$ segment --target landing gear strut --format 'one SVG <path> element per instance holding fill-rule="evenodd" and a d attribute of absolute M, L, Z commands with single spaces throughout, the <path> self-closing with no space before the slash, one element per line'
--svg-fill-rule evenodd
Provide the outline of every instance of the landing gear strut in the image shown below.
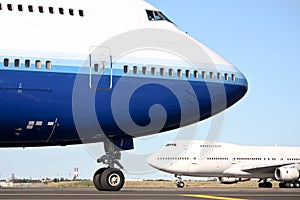
<path fill-rule="evenodd" d="M 120 164 L 119 160 L 121 159 L 121 154 L 119 151 L 115 151 L 114 148 L 114 144 L 110 142 L 105 142 L 104 145 L 106 155 L 104 155 L 97 160 L 98 163 L 102 163 L 108 165 L 108 167 L 106 168 L 102 168 L 96 171 L 94 175 L 93 180 L 95 187 L 100 191 L 119 191 L 123 187 L 125 180 L 124 176 L 121 170 L 114 168 L 116 164 L 120 169 L 124 169 L 124 167 Z"/>
<path fill-rule="evenodd" d="M 182 182 L 182 177 L 179 175 L 175 175 L 176 178 L 177 176 L 177 183 L 176 184 L 178 188 L 183 188 L 185 185 L 183 181 Z"/>

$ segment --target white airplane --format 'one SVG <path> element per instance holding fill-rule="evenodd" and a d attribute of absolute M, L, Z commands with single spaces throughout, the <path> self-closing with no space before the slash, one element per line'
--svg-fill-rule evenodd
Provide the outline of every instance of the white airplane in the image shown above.
<path fill-rule="evenodd" d="M 259 146 L 243 146 L 227 143 L 203 141 L 198 140 L 192 141 L 184 140 L 182 141 L 175 141 L 168 144 L 163 148 L 149 157 L 148 162 L 152 167 L 168 173 L 174 174 L 178 177 L 177 186 L 184 187 L 181 176 L 210 177 L 218 177 L 219 182 L 223 184 L 232 184 L 253 179 L 260 179 L 259 187 L 262 188 L 264 187 L 271 188 L 273 184 L 267 180 L 271 179 L 280 181 L 279 187 L 300 187 L 299 177 L 300 165 L 300 147 Z"/>
<path fill-rule="evenodd" d="M 0 147 L 24 147 L 65 145 L 104 142 L 106 155 L 100 157 L 97 161 L 108 166 L 95 172 L 94 183 L 97 189 L 114 191 L 122 189 L 124 182 L 123 168 L 120 162 L 120 151 L 134 149 L 133 138 L 160 133 L 199 122 L 227 109 L 238 101 L 246 94 L 248 86 L 245 76 L 234 66 L 225 59 L 181 30 L 157 8 L 142 0 L 2 0 L 0 4 L 0 132 Z"/>

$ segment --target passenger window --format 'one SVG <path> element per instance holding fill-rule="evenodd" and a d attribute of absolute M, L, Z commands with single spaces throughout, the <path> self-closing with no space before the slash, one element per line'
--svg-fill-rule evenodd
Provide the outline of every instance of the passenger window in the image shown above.
<path fill-rule="evenodd" d="M 35 65 L 36 69 L 41 69 L 41 61 L 40 60 L 36 60 Z"/>
<path fill-rule="evenodd" d="M 51 69 L 52 67 L 51 61 L 46 61 L 46 69 Z"/>
<path fill-rule="evenodd" d="M 18 10 L 21 11 L 23 11 L 23 7 L 20 3 L 18 6 Z"/>
<path fill-rule="evenodd" d="M 161 76 L 165 76 L 165 69 L 164 68 L 160 68 L 160 74 Z"/>
<path fill-rule="evenodd" d="M 190 78 L 191 75 L 190 70 L 186 70 L 186 77 L 189 78 Z"/>
<path fill-rule="evenodd" d="M 43 13 L 44 12 L 43 7 L 44 6 L 38 6 L 38 9 L 40 13 Z"/>
<path fill-rule="evenodd" d="M 220 80 L 222 79 L 222 74 L 221 73 L 217 73 L 217 77 L 219 81 Z"/>
<path fill-rule="evenodd" d="M 19 68 L 20 66 L 20 59 L 15 59 L 14 62 L 14 66 Z"/>
<path fill-rule="evenodd" d="M 233 73 L 232 75 L 232 81 L 235 82 L 236 82 L 236 77 Z"/>
<path fill-rule="evenodd" d="M 28 5 L 28 11 L 30 12 L 34 12 L 33 6 L 32 5 Z"/>
<path fill-rule="evenodd" d="M 74 10 L 73 9 L 69 9 L 69 14 L 72 16 L 74 16 Z"/>
<path fill-rule="evenodd" d="M 182 70 L 180 69 L 177 70 L 177 75 L 178 77 L 182 77 Z"/>
<path fill-rule="evenodd" d="M 174 70 L 173 69 L 169 69 L 169 76 L 172 77 L 174 76 Z"/>
<path fill-rule="evenodd" d="M 27 59 L 26 61 L 25 59 L 25 68 L 30 68 L 31 67 L 30 62 L 31 61 Z"/>
<path fill-rule="evenodd" d="M 225 75 L 225 80 L 228 81 L 229 80 L 229 76 L 226 72 L 225 74 L 224 77 Z"/>
<path fill-rule="evenodd" d="M 124 65 L 124 73 L 127 73 L 125 74 L 129 73 L 129 69 L 128 65 Z"/>
<path fill-rule="evenodd" d="M 205 79 L 206 79 L 206 72 L 204 71 L 202 71 L 202 78 Z"/>
<path fill-rule="evenodd" d="M 12 4 L 7 4 L 7 8 L 10 12 L 11 10 L 12 12 L 13 8 Z"/>
<path fill-rule="evenodd" d="M 59 12 L 62 16 L 64 13 L 64 9 L 63 8 L 59 8 Z"/>
<path fill-rule="evenodd" d="M 138 74 L 138 67 L 136 66 L 133 67 L 133 72 L 134 74 Z"/>
<path fill-rule="evenodd" d="M 147 67 L 142 67 L 142 71 L 143 75 L 147 75 Z"/>
<path fill-rule="evenodd" d="M 5 67 L 9 67 L 10 63 L 8 58 L 5 58 L 4 61 L 4 65 Z"/>
<path fill-rule="evenodd" d="M 194 78 L 198 78 L 199 77 L 199 73 L 198 70 L 195 70 L 194 73 Z"/>
<path fill-rule="evenodd" d="M 99 65 L 100 64 L 96 63 L 94 65 L 94 70 L 95 72 L 99 72 Z"/>
<path fill-rule="evenodd" d="M 54 8 L 53 7 L 49 7 L 49 12 L 50 14 L 54 14 Z"/>
<path fill-rule="evenodd" d="M 2 10 L 2 4 L 0 2 L 0 10 Z"/>
<path fill-rule="evenodd" d="M 79 16 L 84 17 L 84 11 L 83 10 L 79 10 Z"/>
<path fill-rule="evenodd" d="M 156 69 L 157 68 L 153 67 L 151 69 L 151 73 L 154 77 L 156 74 Z"/>
<path fill-rule="evenodd" d="M 213 80 L 214 80 L 214 73 L 212 72 L 210 72 L 210 79 Z"/>

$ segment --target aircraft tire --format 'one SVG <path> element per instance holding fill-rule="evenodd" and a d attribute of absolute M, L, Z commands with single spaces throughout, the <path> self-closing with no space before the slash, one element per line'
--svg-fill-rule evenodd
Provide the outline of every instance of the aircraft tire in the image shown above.
<path fill-rule="evenodd" d="M 294 188 L 295 186 L 295 184 L 291 182 L 291 183 L 288 184 L 289 189 L 290 188 Z"/>
<path fill-rule="evenodd" d="M 105 190 L 101 184 L 101 177 L 102 173 L 108 168 L 102 168 L 98 170 L 97 170 L 94 175 L 93 180 L 94 185 L 97 190 L 101 191 L 105 191 Z"/>
<path fill-rule="evenodd" d="M 286 184 L 282 182 L 280 183 L 279 184 L 279 188 L 286 188 Z"/>
<path fill-rule="evenodd" d="M 183 188 L 185 186 L 184 182 L 180 181 L 178 182 L 177 183 L 177 187 L 179 188 Z"/>
<path fill-rule="evenodd" d="M 272 186 L 273 186 L 271 182 L 266 182 L 265 185 L 266 188 L 272 188 Z"/>
<path fill-rule="evenodd" d="M 104 170 L 100 178 L 100 185 L 105 189 L 103 190 L 112 191 L 117 191 L 121 190 L 125 182 L 125 179 L 123 174 L 120 170 L 113 168 L 106 168 L 108 169 Z"/>

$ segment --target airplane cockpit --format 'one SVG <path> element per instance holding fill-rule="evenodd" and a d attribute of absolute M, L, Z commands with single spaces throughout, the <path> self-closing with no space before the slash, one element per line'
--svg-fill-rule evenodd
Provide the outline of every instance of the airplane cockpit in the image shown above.
<path fill-rule="evenodd" d="M 160 11 L 150 10 L 146 10 L 148 17 L 149 21 L 167 21 L 174 24 L 173 22 Z"/>

